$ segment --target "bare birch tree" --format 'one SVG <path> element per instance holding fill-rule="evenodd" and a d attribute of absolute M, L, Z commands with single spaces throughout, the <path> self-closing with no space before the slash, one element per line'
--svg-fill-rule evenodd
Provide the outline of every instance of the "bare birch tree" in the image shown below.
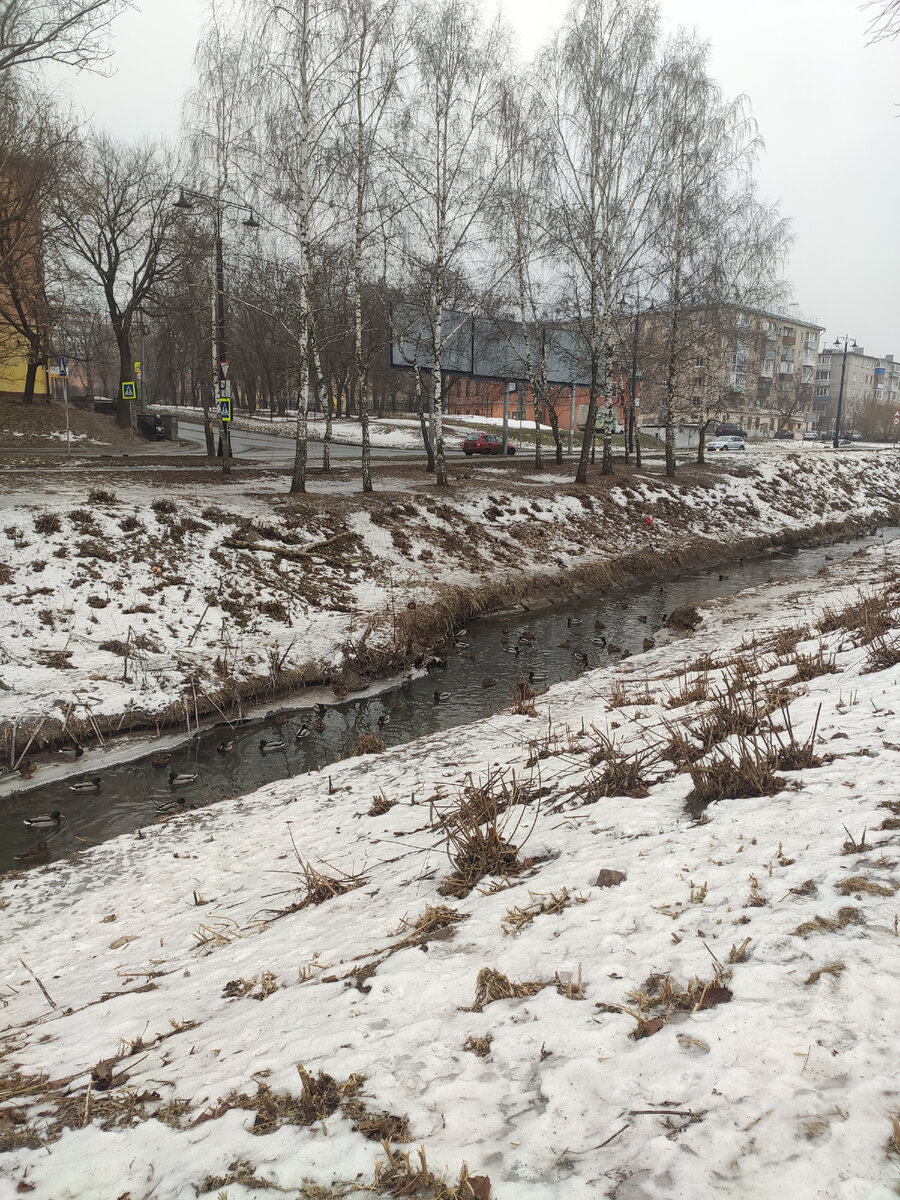
<path fill-rule="evenodd" d="M 128 0 L 0 0 L 0 72 L 13 68 L 23 68 L 46 62 L 52 62 L 80 69 L 95 69 L 111 55 L 108 39 L 109 28 L 116 16 L 128 6 Z"/>
<path fill-rule="evenodd" d="M 476 278 L 475 259 L 484 267 L 486 258 L 476 252 L 486 239 L 485 219 L 489 200 L 502 166 L 502 155 L 495 131 L 505 36 L 499 24 L 484 32 L 473 0 L 428 0 L 418 8 L 411 36 L 415 67 L 401 111 L 397 113 L 390 152 L 396 187 L 406 200 L 407 237 L 405 243 L 413 277 L 418 281 L 430 336 L 429 361 L 437 485 L 448 486 L 443 429 L 443 368 L 445 348 L 455 329 L 447 323 L 448 300 L 468 268 L 472 299 L 491 290 L 495 278 Z"/>
<path fill-rule="evenodd" d="M 585 484 L 608 351 L 614 343 L 622 296 L 644 263 L 652 230 L 651 216 L 665 165 L 666 144 L 660 128 L 658 73 L 658 13 L 655 5 L 644 0 L 575 0 L 559 33 L 538 61 L 546 123 L 551 135 L 555 201 L 548 210 L 547 233 L 555 242 L 569 308 L 582 345 L 583 366 L 589 379 L 589 403 L 576 480 Z M 602 471 L 612 471 L 612 398 L 608 391 Z"/>

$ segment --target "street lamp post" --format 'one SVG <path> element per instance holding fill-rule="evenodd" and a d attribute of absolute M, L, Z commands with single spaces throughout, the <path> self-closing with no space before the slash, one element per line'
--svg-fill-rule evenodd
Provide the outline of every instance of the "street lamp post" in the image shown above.
<path fill-rule="evenodd" d="M 833 448 L 838 448 L 841 433 L 843 398 L 848 350 L 848 343 L 852 340 L 852 345 L 855 350 L 857 343 L 845 334 L 842 339 L 838 337 L 834 343 L 835 350 L 839 350 L 843 341 L 842 361 L 836 421 L 833 440 Z"/>
<path fill-rule="evenodd" d="M 215 292 L 213 354 L 213 372 L 214 390 L 219 409 L 221 445 L 224 475 L 230 472 L 231 447 L 230 442 L 231 399 L 230 360 L 228 356 L 226 330 L 224 266 L 222 231 L 222 219 L 225 210 L 230 208 L 248 212 L 248 217 L 242 222 L 246 228 L 259 228 L 259 223 L 255 218 L 252 207 L 243 203 L 225 200 L 220 197 L 182 188 L 173 206 L 182 209 L 192 209 L 196 201 L 212 206 L 214 218 L 215 272 Z"/>

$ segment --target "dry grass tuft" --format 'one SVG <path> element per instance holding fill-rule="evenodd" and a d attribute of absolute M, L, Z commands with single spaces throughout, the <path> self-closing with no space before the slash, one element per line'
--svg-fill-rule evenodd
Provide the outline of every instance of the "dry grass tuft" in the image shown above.
<path fill-rule="evenodd" d="M 408 1152 L 394 1150 L 384 1142 L 385 1159 L 376 1161 L 374 1182 L 366 1190 L 379 1194 L 397 1197 L 415 1197 L 421 1200 L 490 1200 L 490 1183 L 486 1176 L 470 1176 L 466 1164 L 462 1165 L 457 1185 L 450 1186 L 432 1173 L 428 1166 L 424 1145 L 416 1151 Z"/>
<path fill-rule="evenodd" d="M 357 742 L 356 755 L 377 754 L 382 753 L 385 749 L 385 744 L 379 735 L 370 732 L 360 736 Z"/>
<path fill-rule="evenodd" d="M 824 648 L 820 645 L 817 651 L 808 655 L 795 651 L 793 658 L 790 660 L 796 668 L 797 673 L 792 682 L 808 682 L 820 676 L 837 672 L 836 654 L 832 653 L 826 656 Z"/>
<path fill-rule="evenodd" d="M 526 679 L 514 680 L 510 685 L 511 706 L 510 711 L 513 715 L 517 715 L 533 717 L 537 717 L 537 710 L 534 704 L 537 694 Z"/>
<path fill-rule="evenodd" d="M 807 639 L 809 631 L 807 627 L 797 627 L 784 628 L 774 637 L 773 648 L 779 658 L 784 658 L 794 652 L 798 643 Z"/>
<path fill-rule="evenodd" d="M 373 817 L 383 815 L 392 809 L 398 802 L 387 797 L 382 789 L 378 794 L 372 797 L 372 802 L 366 815 Z"/>
<path fill-rule="evenodd" d="M 530 835 L 538 815 L 537 808 L 531 826 L 520 840 L 519 835 L 530 794 L 513 776 L 508 782 L 501 771 L 492 771 L 484 783 L 475 784 L 470 774 L 469 782 L 456 802 L 439 812 L 432 804 L 432 826 L 445 832 L 447 853 L 453 868 L 451 874 L 444 879 L 438 889 L 441 894 L 462 898 L 486 875 L 510 876 L 519 873 L 524 865 L 518 854 L 519 847 Z"/>
<path fill-rule="evenodd" d="M 811 985 L 815 983 L 820 979 L 822 975 L 828 974 L 836 978 L 846 968 L 844 963 L 834 962 L 813 970 L 805 981 L 805 985 Z"/>
<path fill-rule="evenodd" d="M 460 1009 L 464 1011 L 481 1012 L 485 1006 L 500 1000 L 534 996 L 553 981 L 545 980 L 513 982 L 508 977 L 493 969 L 485 967 L 480 970 L 476 980 L 475 1000 L 472 1007 Z"/>
<path fill-rule="evenodd" d="M 869 880 L 862 876 L 856 876 L 839 881 L 834 887 L 844 896 L 857 893 L 893 896 L 897 890 L 897 885 L 882 885 Z"/>
<path fill-rule="evenodd" d="M 491 1034 L 483 1037 L 477 1037 L 470 1035 L 467 1039 L 462 1048 L 465 1051 L 474 1053 L 477 1057 L 484 1058 L 489 1054 L 493 1038 Z"/>
<path fill-rule="evenodd" d="M 389 936 L 399 937 L 405 933 L 401 941 L 393 946 L 392 951 L 406 946 L 423 944 L 432 939 L 440 932 L 452 930 L 454 926 L 468 919 L 469 914 L 464 914 L 446 905 L 426 906 L 424 911 L 413 923 L 403 918 L 399 929 Z"/>
<path fill-rule="evenodd" d="M 667 707 L 672 708 L 682 707 L 688 704 L 700 702 L 707 700 L 709 696 L 709 682 L 708 673 L 703 672 L 690 679 L 686 671 L 681 678 L 682 682 L 679 692 L 670 694 L 666 701 Z"/>
<path fill-rule="evenodd" d="M 612 739 L 593 727 L 589 749 L 589 763 L 593 768 L 603 763 L 603 769 L 590 775 L 581 786 L 579 793 L 584 804 L 593 804 L 601 797 L 618 796 L 628 796 L 634 798 L 643 798 L 649 795 L 645 773 L 658 757 L 656 749 L 639 748 L 628 753 Z"/>
<path fill-rule="evenodd" d="M 824 609 L 817 624 L 817 629 L 824 633 L 840 630 L 857 632 L 860 643 L 866 644 L 883 635 L 897 624 L 894 614 L 895 601 L 889 591 L 867 593 L 860 592 L 857 600 L 839 611 L 829 608 Z"/>
<path fill-rule="evenodd" d="M 552 892 L 548 895 L 539 893 L 529 892 L 532 902 L 525 906 L 515 906 L 507 910 L 505 917 L 501 919 L 501 926 L 505 934 L 516 935 L 539 915 L 549 914 L 554 915 L 560 913 L 573 904 L 585 903 L 589 899 L 588 895 L 570 894 L 564 886 L 558 895 Z"/>
<path fill-rule="evenodd" d="M 711 981 L 694 978 L 689 979 L 687 985 L 682 985 L 668 973 L 650 975 L 641 988 L 629 993 L 627 998 L 633 1002 L 633 1008 L 623 1006 L 622 1010 L 634 1018 L 637 1024 L 630 1036 L 636 1039 L 651 1035 L 656 1032 L 677 1013 L 695 1012 L 732 1001 L 732 991 L 725 985 L 731 974 L 719 968 Z"/>
<path fill-rule="evenodd" d="M 849 906 L 840 908 L 834 918 L 829 918 L 816 915 L 813 920 L 802 923 L 793 931 L 794 935 L 805 937 L 815 933 L 827 933 L 836 932 L 845 928 L 850 925 L 859 925 L 863 923 L 862 910 Z"/>
<path fill-rule="evenodd" d="M 900 640 L 895 639 L 890 640 L 884 635 L 880 635 L 873 638 L 869 645 L 863 673 L 871 673 L 888 669 L 900 662 Z"/>

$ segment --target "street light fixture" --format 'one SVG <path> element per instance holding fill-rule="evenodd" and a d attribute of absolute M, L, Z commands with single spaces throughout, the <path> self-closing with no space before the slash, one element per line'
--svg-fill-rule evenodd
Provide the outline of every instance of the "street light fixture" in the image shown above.
<path fill-rule="evenodd" d="M 838 448 L 841 432 L 844 385 L 848 352 L 848 343 L 852 343 L 852 348 L 856 350 L 857 344 L 849 335 L 845 335 L 834 340 L 834 351 L 841 350 L 843 342 L 841 373 L 836 420 L 833 441 L 833 448 Z"/>
<path fill-rule="evenodd" d="M 173 207 L 183 210 L 191 210 L 198 203 L 212 207 L 214 218 L 215 256 L 215 317 L 213 347 L 213 375 L 215 394 L 218 401 L 231 401 L 231 382 L 228 377 L 230 365 L 227 348 L 225 308 L 224 265 L 222 234 L 222 217 L 226 209 L 244 210 L 250 215 L 241 223 L 248 228 L 255 229 L 260 227 L 251 206 L 189 189 L 181 188 L 177 200 L 173 202 Z M 231 453 L 230 438 L 230 414 L 231 404 L 220 405 L 219 410 L 224 475 L 229 473 Z"/>

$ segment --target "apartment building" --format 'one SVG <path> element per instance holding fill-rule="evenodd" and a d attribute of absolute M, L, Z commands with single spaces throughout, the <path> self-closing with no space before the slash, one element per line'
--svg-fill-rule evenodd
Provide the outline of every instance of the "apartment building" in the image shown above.
<path fill-rule="evenodd" d="M 723 420 L 736 422 L 751 436 L 768 437 L 783 429 L 794 431 L 814 425 L 814 379 L 817 367 L 819 340 L 824 328 L 811 317 L 801 313 L 798 306 L 792 305 L 783 311 L 735 309 L 728 362 L 727 386 L 722 389 Z"/>
<path fill-rule="evenodd" d="M 680 423 L 686 426 L 725 422 L 737 424 L 751 437 L 771 437 L 781 429 L 798 430 L 814 423 L 814 379 L 817 367 L 819 339 L 824 328 L 792 304 L 783 311 L 734 306 L 695 309 L 680 315 L 679 373 L 676 385 Z M 669 343 L 669 315 L 663 311 L 645 315 L 642 319 L 641 365 L 648 399 L 644 417 L 653 420 L 654 404 L 663 405 Z"/>
<path fill-rule="evenodd" d="M 857 431 L 867 437 L 886 437 L 891 434 L 894 414 L 900 407 L 900 363 L 895 362 L 893 355 L 877 356 L 866 354 L 864 348 L 851 342 L 848 346 L 845 367 L 843 346 L 823 348 L 819 354 L 815 378 L 815 393 L 814 400 L 816 427 L 828 433 L 835 429 L 842 370 L 844 374 L 842 410 L 842 425 L 845 432 Z"/>

